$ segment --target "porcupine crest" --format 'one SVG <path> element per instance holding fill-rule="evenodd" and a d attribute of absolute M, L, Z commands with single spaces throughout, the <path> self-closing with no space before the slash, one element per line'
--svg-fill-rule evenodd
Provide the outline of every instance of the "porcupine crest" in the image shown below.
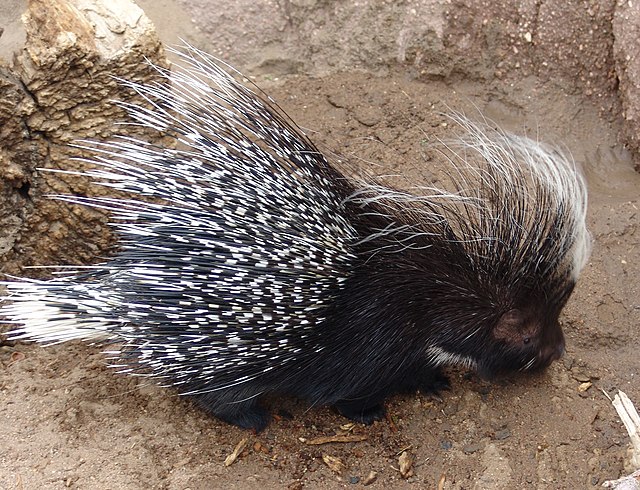
<path fill-rule="evenodd" d="M 86 173 L 102 185 L 158 200 L 152 202 L 106 198 L 57 197 L 63 200 L 111 210 L 114 226 L 122 238 L 120 252 L 105 264 L 52 281 L 9 282 L 12 304 L 2 307 L 2 313 L 23 326 L 13 336 L 52 343 L 77 338 L 115 343 L 110 355 L 122 371 L 152 375 L 178 387 L 182 393 L 197 395 L 214 414 L 239 425 L 260 428 L 266 423 L 263 414 L 250 414 L 262 393 L 287 393 L 305 397 L 316 403 L 335 403 L 344 414 L 366 422 L 379 416 L 378 404 L 391 392 L 419 388 L 430 391 L 446 385 L 438 366 L 458 362 L 490 375 L 500 371 L 544 367 L 559 356 L 565 344 L 557 319 L 587 258 L 590 240 L 585 226 L 586 192 L 584 183 L 564 157 L 535 142 L 469 123 L 462 116 L 453 116 L 468 134 L 461 144 L 444 152 L 450 163 L 446 188 L 422 188 L 419 196 L 377 185 L 353 183 L 332 167 L 307 138 L 276 107 L 229 76 L 219 62 L 190 47 L 181 54 L 183 69 L 170 73 L 158 68 L 173 86 L 127 84 L 154 105 L 151 109 L 126 105 L 136 122 L 177 138 L 178 149 L 163 148 L 128 138 L 93 145 L 97 169 Z"/>

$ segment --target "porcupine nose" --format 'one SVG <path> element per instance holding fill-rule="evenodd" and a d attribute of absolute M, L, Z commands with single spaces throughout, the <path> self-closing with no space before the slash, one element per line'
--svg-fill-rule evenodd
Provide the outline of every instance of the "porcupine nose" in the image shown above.
<path fill-rule="evenodd" d="M 542 366 L 546 366 L 550 365 L 553 361 L 559 360 L 563 356 L 565 349 L 565 342 L 563 336 L 559 340 L 553 343 L 549 344 L 542 349 L 540 353 L 540 363 Z"/>

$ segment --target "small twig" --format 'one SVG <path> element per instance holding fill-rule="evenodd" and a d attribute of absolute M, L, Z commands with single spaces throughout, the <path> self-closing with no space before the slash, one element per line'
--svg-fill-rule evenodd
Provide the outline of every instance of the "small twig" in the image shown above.
<path fill-rule="evenodd" d="M 312 445 L 319 445 L 323 444 L 336 442 L 340 443 L 355 442 L 359 442 L 367 440 L 368 436 L 364 435 L 346 434 L 338 434 L 331 436 L 323 436 L 312 439 L 306 441 L 307 444 Z"/>
<path fill-rule="evenodd" d="M 234 463 L 235 461 L 242 452 L 246 446 L 249 438 L 243 438 L 236 446 L 231 454 L 230 454 L 225 458 L 224 465 L 227 467 Z"/>
<path fill-rule="evenodd" d="M 637 411 L 632 402 L 624 392 L 620 391 L 615 396 L 612 403 L 624 425 L 628 433 L 631 440 L 632 450 L 631 463 L 635 469 L 640 468 L 640 416 Z"/>

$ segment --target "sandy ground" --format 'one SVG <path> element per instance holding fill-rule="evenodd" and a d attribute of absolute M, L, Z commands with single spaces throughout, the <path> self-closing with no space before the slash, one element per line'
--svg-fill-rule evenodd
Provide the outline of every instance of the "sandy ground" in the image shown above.
<path fill-rule="evenodd" d="M 564 147 L 583 168 L 590 185 L 589 225 L 595 242 L 592 256 L 561 319 L 567 338 L 567 355 L 542 375 L 506 379 L 490 385 L 465 371 L 451 370 L 452 390 L 436 401 L 420 394 L 397 396 L 388 401 L 389 420 L 346 428 L 352 434 L 363 436 L 364 441 L 310 446 L 311 439 L 343 432 L 347 421 L 326 407 L 311 408 L 299 400 L 272 400 L 273 423 L 259 436 L 211 419 L 173 391 L 152 386 L 148 381 L 113 375 L 96 347 L 76 344 L 44 348 L 25 344 L 5 344 L 0 349 L 0 489 L 80 489 L 343 488 L 436 488 L 440 481 L 443 489 L 591 488 L 625 473 L 626 433 L 604 394 L 623 390 L 640 406 L 638 339 L 640 335 L 638 216 L 640 177 L 633 170 L 631 158 L 617 142 L 619 127 L 615 114 L 607 114 L 593 100 L 567 94 L 560 85 L 543 83 L 534 77 L 503 83 L 412 81 L 402 70 L 390 68 L 386 77 L 348 71 L 319 78 L 297 75 L 274 81 L 262 76 L 257 80 L 318 144 L 379 174 L 400 174 L 410 183 L 424 182 L 429 176 L 429 147 L 438 138 L 452 137 L 451 127 L 439 113 L 456 109 L 476 118 L 487 117 L 507 129 Z M 398 471 L 399 455 L 405 450 L 414 458 L 413 475 L 404 479 Z M 233 465 L 224 467 L 224 458 L 246 437 L 247 445 Z M 323 463 L 323 456 L 337 457 L 345 466 L 340 475 Z"/>

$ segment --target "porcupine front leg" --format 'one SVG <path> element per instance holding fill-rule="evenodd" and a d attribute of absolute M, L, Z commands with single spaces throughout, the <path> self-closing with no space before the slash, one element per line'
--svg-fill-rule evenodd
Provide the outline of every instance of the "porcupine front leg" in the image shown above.
<path fill-rule="evenodd" d="M 398 388 L 396 393 L 414 393 L 418 391 L 427 396 L 439 399 L 442 392 L 450 390 L 451 387 L 449 379 L 444 373 L 441 367 L 434 367 L 428 364 L 418 363 L 410 374 L 406 376 L 404 380 L 398 384 Z"/>
<path fill-rule="evenodd" d="M 440 367 L 435 367 L 422 363 L 418 363 L 407 374 L 404 379 L 399 382 L 395 391 L 397 393 L 413 393 L 418 390 L 425 395 L 440 398 L 440 393 L 450 389 L 450 384 L 449 380 Z"/>
<path fill-rule="evenodd" d="M 384 395 L 374 395 L 373 397 L 369 396 L 360 398 L 347 399 L 336 402 L 334 406 L 341 415 L 354 421 L 368 425 L 377 420 L 384 418 L 386 412 L 383 405 Z"/>
<path fill-rule="evenodd" d="M 441 368 L 418 362 L 412 369 L 408 370 L 402 379 L 398 379 L 391 383 L 388 390 L 353 398 L 338 401 L 334 405 L 340 414 L 354 421 L 366 424 L 370 424 L 385 417 L 386 412 L 383 403 L 387 396 L 398 393 L 403 394 L 414 393 L 419 389 L 424 395 L 439 398 L 441 392 L 450 389 L 450 384 L 448 379 Z"/>
<path fill-rule="evenodd" d="M 252 398 L 244 401 L 230 401 L 225 403 L 221 403 L 218 395 L 210 393 L 195 395 L 192 397 L 203 410 L 217 418 L 223 421 L 236 426 L 247 429 L 253 429 L 257 434 L 265 429 L 271 418 L 269 412 L 261 406 L 256 398 Z"/>

